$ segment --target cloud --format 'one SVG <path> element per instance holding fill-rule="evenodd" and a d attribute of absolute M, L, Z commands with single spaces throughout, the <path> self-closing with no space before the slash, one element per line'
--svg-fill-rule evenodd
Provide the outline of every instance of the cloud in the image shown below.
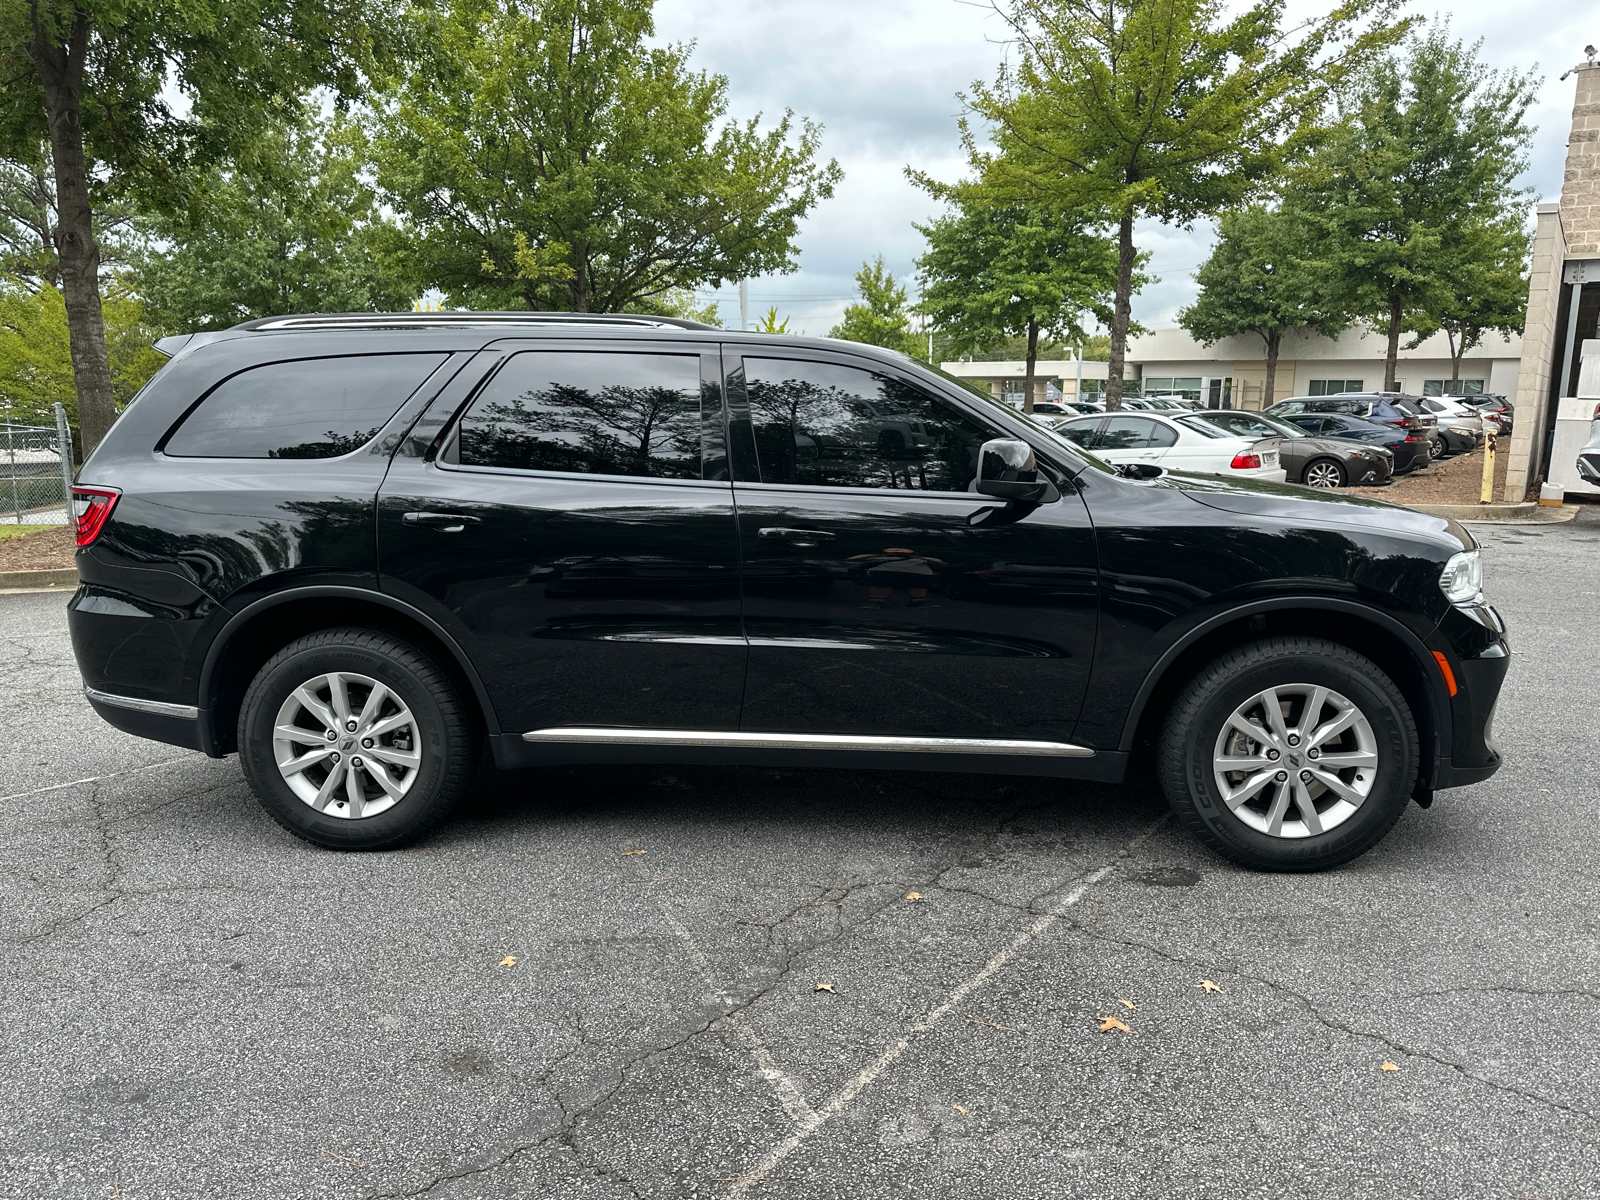
<path fill-rule="evenodd" d="M 908 283 L 923 242 L 911 225 L 933 217 L 939 206 L 902 176 L 906 164 L 950 180 L 961 175 L 964 165 L 956 135 L 961 93 L 976 79 L 991 79 L 1007 51 L 1005 25 L 988 6 L 963 0 L 771 0 L 763 4 L 713 5 L 700 0 L 660 0 L 655 13 L 659 41 L 696 42 L 691 64 L 729 77 L 730 117 L 744 119 L 759 111 L 772 118 L 787 108 L 825 124 L 824 153 L 839 160 L 846 176 L 835 197 L 819 207 L 801 228 L 799 272 L 751 281 L 752 314 L 773 305 L 811 333 L 823 333 L 837 321 L 854 290 L 853 275 L 862 262 L 882 255 L 895 275 Z M 1581 57 L 1588 9 L 1578 4 L 1544 5 L 1535 21 L 1528 10 L 1490 0 L 1458 0 L 1449 17 L 1456 36 L 1484 40 L 1483 56 L 1493 66 L 1520 69 L 1544 63 L 1545 84 L 1531 118 L 1540 128 L 1525 183 L 1545 199 L 1560 192 L 1573 83 L 1558 84 L 1555 77 Z M 1134 298 L 1134 318 L 1152 328 L 1172 324 L 1174 313 L 1196 294 L 1191 274 L 1209 252 L 1215 233 L 1208 222 L 1186 231 L 1141 221 L 1135 236 L 1159 281 Z M 725 322 L 738 323 L 734 288 L 717 292 Z M 1294 3 L 1287 14 L 1290 22 L 1328 10 L 1326 3 Z"/>

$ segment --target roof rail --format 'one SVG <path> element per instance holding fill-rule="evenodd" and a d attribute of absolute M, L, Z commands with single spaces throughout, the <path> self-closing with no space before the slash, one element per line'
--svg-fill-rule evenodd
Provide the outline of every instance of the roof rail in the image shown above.
<path fill-rule="evenodd" d="M 667 329 L 711 330 L 713 326 L 689 319 L 643 314 L 609 314 L 458 310 L 429 312 L 299 314 L 254 319 L 232 326 L 237 330 L 272 331 L 350 329 L 382 329 L 473 326 L 555 325 L 616 326 Z"/>

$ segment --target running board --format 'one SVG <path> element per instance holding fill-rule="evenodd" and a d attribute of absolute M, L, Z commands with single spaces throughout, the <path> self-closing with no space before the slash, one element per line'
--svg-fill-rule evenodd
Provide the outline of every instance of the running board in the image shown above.
<path fill-rule="evenodd" d="M 1001 739 L 926 738 L 819 734 L 791 734 L 586 727 L 556 727 L 525 732 L 522 741 L 539 744 L 697 747 L 701 748 L 887 752 L 1091 758 L 1097 753 L 1090 748 L 1059 742 Z"/>

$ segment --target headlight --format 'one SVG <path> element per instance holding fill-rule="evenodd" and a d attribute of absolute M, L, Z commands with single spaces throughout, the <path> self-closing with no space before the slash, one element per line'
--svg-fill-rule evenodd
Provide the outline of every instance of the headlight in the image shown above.
<path fill-rule="evenodd" d="M 1452 603 L 1465 604 L 1480 599 L 1482 592 L 1482 566 L 1480 550 L 1475 549 L 1454 554 L 1446 564 L 1440 578 L 1441 589 Z"/>

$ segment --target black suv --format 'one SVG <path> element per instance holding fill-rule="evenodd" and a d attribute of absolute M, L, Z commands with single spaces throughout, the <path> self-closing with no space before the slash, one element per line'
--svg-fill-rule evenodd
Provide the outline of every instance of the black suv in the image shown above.
<path fill-rule="evenodd" d="M 88 701 L 118 728 L 219 756 L 235 751 L 260 801 L 286 830 L 326 847 L 392 847 L 433 827 L 467 788 L 484 741 L 501 769 L 595 761 L 747 763 L 1001 772 L 1120 782 L 1136 757 L 1150 763 L 1184 824 L 1224 856 L 1260 868 L 1309 871 L 1347 861 L 1379 841 L 1411 799 L 1490 777 L 1501 763 L 1489 726 L 1509 659 L 1503 623 L 1481 597 L 1479 552 L 1459 524 L 1367 499 L 1130 465 L 1116 471 L 1018 413 L 902 356 L 849 342 L 733 333 L 667 319 L 469 313 L 282 317 L 160 343 L 172 356 L 83 465 L 77 486 L 80 585 L 68 608 Z"/>

